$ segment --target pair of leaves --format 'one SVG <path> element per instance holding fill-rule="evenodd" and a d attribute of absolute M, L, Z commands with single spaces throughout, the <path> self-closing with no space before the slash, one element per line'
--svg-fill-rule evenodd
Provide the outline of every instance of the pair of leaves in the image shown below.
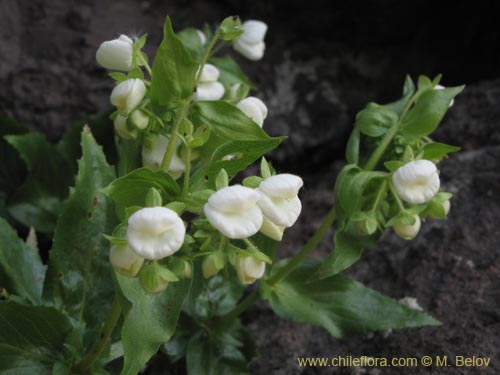
<path fill-rule="evenodd" d="M 404 328 L 428 325 L 436 325 L 440 323 L 426 314 L 412 309 L 361 284 L 341 274 L 307 283 L 303 282 L 312 278 L 320 264 L 319 261 L 311 260 L 303 263 L 293 271 L 284 279 L 273 285 L 261 281 L 261 294 L 271 305 L 276 313 L 282 318 L 302 323 L 306 323 L 323 326 L 334 337 L 344 337 L 352 334 L 397 328 Z M 273 273 L 278 271 L 286 262 L 282 262 L 273 267 Z"/>

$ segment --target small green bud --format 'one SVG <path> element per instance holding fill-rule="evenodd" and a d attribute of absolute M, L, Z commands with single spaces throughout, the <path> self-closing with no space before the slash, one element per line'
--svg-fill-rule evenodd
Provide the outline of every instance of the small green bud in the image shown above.
<path fill-rule="evenodd" d="M 145 112 L 141 110 L 134 110 L 130 116 L 130 120 L 133 125 L 137 128 L 141 130 L 143 130 L 148 126 L 149 122 L 149 118 Z"/>

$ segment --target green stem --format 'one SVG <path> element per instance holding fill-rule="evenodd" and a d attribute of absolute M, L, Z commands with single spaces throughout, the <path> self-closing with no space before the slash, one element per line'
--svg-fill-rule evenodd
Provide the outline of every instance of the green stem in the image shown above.
<path fill-rule="evenodd" d="M 184 172 L 184 179 L 183 184 L 182 197 L 186 197 L 188 193 L 189 189 L 190 178 L 191 166 L 191 149 L 188 144 L 186 147 L 185 160 L 185 162 L 186 168 Z"/>
<path fill-rule="evenodd" d="M 259 299 L 258 286 L 255 286 L 255 289 L 241 301 L 238 305 L 225 315 L 219 318 L 218 323 L 226 322 L 236 318 L 245 311 L 254 303 Z"/>
<path fill-rule="evenodd" d="M 335 207 L 332 207 L 320 227 L 298 254 L 297 254 L 288 262 L 286 266 L 281 269 L 272 276 L 271 276 L 267 282 L 270 285 L 274 285 L 285 277 L 299 265 L 316 247 L 320 242 L 334 222 L 336 218 L 336 214 Z"/>
<path fill-rule="evenodd" d="M 116 296 L 112 303 L 111 309 L 109 313 L 108 317 L 105 323 L 98 341 L 94 345 L 90 351 L 76 364 L 74 369 L 77 373 L 88 374 L 90 369 L 93 364 L 100 356 L 102 352 L 106 346 L 117 323 L 120 317 L 121 313 L 121 307 Z"/>
<path fill-rule="evenodd" d="M 401 200 L 396 192 L 392 183 L 389 183 L 389 188 L 394 197 L 401 212 L 404 212 L 405 210 L 404 206 Z"/>
<path fill-rule="evenodd" d="M 248 247 L 255 251 L 259 251 L 255 245 L 247 238 L 244 238 L 243 240 Z"/>
<path fill-rule="evenodd" d="M 195 90 L 193 92 L 182 104 L 175 120 L 174 125 L 172 129 L 167 147 L 167 149 L 162 161 L 161 168 L 166 171 L 170 165 L 172 158 L 176 148 L 177 135 L 180 123 L 186 116 L 188 112 L 190 104 L 192 100 L 193 96 Z M 218 29 L 208 47 L 202 60 L 197 74 L 194 83 L 194 87 L 196 88 L 201 78 L 202 71 L 204 66 L 209 58 L 211 49 L 212 49 L 219 37 Z"/>
<path fill-rule="evenodd" d="M 152 70 L 148 63 L 144 57 L 141 53 L 139 53 L 140 59 L 140 60 L 143 64 L 143 65 L 147 71 L 150 77 L 152 77 Z"/>
<path fill-rule="evenodd" d="M 387 181 L 388 180 L 384 179 L 378 190 L 376 198 L 372 206 L 372 211 L 376 210 L 380 201 L 380 199 L 382 195 L 385 191 L 387 187 Z"/>

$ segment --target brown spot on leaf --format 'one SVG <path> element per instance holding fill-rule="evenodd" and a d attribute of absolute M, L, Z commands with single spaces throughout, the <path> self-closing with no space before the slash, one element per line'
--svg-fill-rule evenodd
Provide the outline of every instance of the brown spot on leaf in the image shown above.
<path fill-rule="evenodd" d="M 98 197 L 96 196 L 94 196 L 93 199 L 93 206 L 96 207 L 98 205 L 99 201 Z"/>

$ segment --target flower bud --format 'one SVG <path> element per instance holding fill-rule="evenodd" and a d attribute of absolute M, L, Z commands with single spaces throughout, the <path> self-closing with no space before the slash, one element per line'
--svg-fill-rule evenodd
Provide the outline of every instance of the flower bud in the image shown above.
<path fill-rule="evenodd" d="M 399 197 L 410 204 L 421 204 L 428 201 L 439 191 L 440 181 L 435 164 L 427 160 L 416 160 L 401 167 L 394 173 L 392 179 L 394 187 Z"/>
<path fill-rule="evenodd" d="M 439 84 L 435 86 L 434 89 L 437 90 L 441 90 L 445 89 L 445 87 Z M 449 105 L 449 107 L 452 107 L 454 104 L 454 99 L 452 99 Z"/>
<path fill-rule="evenodd" d="M 112 91 L 110 100 L 112 104 L 116 106 L 118 111 L 123 115 L 127 115 L 133 111 L 141 102 L 145 95 L 146 89 L 145 85 L 143 81 L 139 79 L 127 79 L 116 86 Z"/>
<path fill-rule="evenodd" d="M 205 35 L 201 30 L 197 29 L 195 30 L 200 40 L 202 46 L 205 46 L 206 42 L 206 37 Z"/>
<path fill-rule="evenodd" d="M 138 129 L 143 130 L 148 126 L 149 122 L 149 118 L 146 113 L 140 110 L 134 110 L 130 116 L 131 123 Z"/>
<path fill-rule="evenodd" d="M 127 238 L 129 245 L 135 253 L 144 258 L 152 260 L 156 259 L 160 259 L 173 254 L 180 249 L 184 241 L 185 231 L 185 227 L 183 222 L 179 216 L 174 211 L 164 207 L 153 207 L 149 208 L 144 208 L 136 212 L 128 219 Z"/>
<path fill-rule="evenodd" d="M 444 217 L 439 214 L 432 213 L 432 210 L 429 216 L 436 219 L 440 219 L 446 217 L 448 214 L 450 210 L 451 206 L 450 200 L 446 200 L 441 202 L 437 203 L 440 205 L 441 205 L 444 213 Z"/>
<path fill-rule="evenodd" d="M 264 216 L 268 218 L 273 224 L 287 228 L 293 225 L 300 214 L 302 206 L 298 196 L 298 192 L 303 185 L 302 179 L 297 176 L 289 174 L 281 174 L 269 177 L 262 181 L 257 189 L 260 195 L 260 199 L 257 204 L 261 209 Z"/>
<path fill-rule="evenodd" d="M 276 241 L 281 241 L 284 233 L 285 227 L 281 226 L 279 226 L 270 221 L 266 216 L 263 216 L 263 223 L 261 229 L 260 227 L 260 232 L 266 236 Z"/>
<path fill-rule="evenodd" d="M 263 276 L 265 272 L 265 262 L 258 260 L 251 256 L 242 255 L 238 255 L 235 260 L 235 267 L 239 279 L 242 284 L 247 285 L 252 283 Z"/>
<path fill-rule="evenodd" d="M 136 254 L 128 245 L 129 244 L 117 245 L 113 244 L 111 247 L 109 256 L 110 262 L 117 272 L 125 276 L 130 277 L 135 277 L 141 268 L 144 261 L 144 259 Z"/>
<path fill-rule="evenodd" d="M 144 265 L 139 274 L 139 281 L 142 287 L 146 292 L 150 293 L 155 294 L 159 293 L 163 291 L 168 287 L 169 281 L 162 273 L 159 265 L 152 263 Z"/>
<path fill-rule="evenodd" d="M 168 146 L 169 138 L 161 135 L 156 135 L 149 143 L 144 145 L 142 149 L 142 161 L 144 166 L 153 169 L 159 169 L 161 165 Z M 175 179 L 179 178 L 184 172 L 186 168 L 185 164 L 177 154 L 177 149 L 173 155 L 172 159 L 168 168 L 167 172 Z M 181 142 L 179 140 L 177 148 Z"/>
<path fill-rule="evenodd" d="M 203 66 L 203 69 L 200 78 L 199 82 L 206 83 L 213 82 L 217 81 L 220 75 L 218 68 L 211 64 L 207 63 Z M 198 73 L 196 74 L 199 74 L 199 70 L 198 68 Z"/>
<path fill-rule="evenodd" d="M 192 268 L 190 262 L 185 261 L 184 264 L 184 269 L 180 275 L 182 278 L 186 278 L 187 279 L 192 277 Z"/>
<path fill-rule="evenodd" d="M 213 101 L 220 100 L 224 96 L 225 90 L 224 86 L 219 82 L 204 82 L 199 83 L 193 96 L 193 101 Z"/>
<path fill-rule="evenodd" d="M 136 129 L 129 130 L 127 124 L 127 118 L 121 115 L 117 115 L 117 116 L 114 121 L 115 132 L 123 139 L 129 140 L 134 139 L 136 139 L 138 135 L 138 130 Z"/>
<path fill-rule="evenodd" d="M 208 255 L 203 259 L 202 266 L 202 273 L 204 278 L 207 279 L 215 275 L 219 272 L 219 268 L 217 268 L 214 257 L 214 255 Z"/>
<path fill-rule="evenodd" d="M 393 225 L 393 228 L 396 234 L 400 237 L 406 240 L 410 240 L 416 237 L 419 231 L 421 226 L 421 222 L 420 217 L 416 214 L 412 216 L 415 218 L 415 222 L 413 225 L 405 224 L 401 222 L 398 222 Z"/>
<path fill-rule="evenodd" d="M 103 67 L 110 70 L 129 71 L 133 68 L 133 40 L 127 36 L 122 34 L 119 38 L 112 40 L 103 42 L 98 49 L 96 53 L 96 61 Z"/>
<path fill-rule="evenodd" d="M 260 60 L 263 57 L 265 48 L 264 38 L 267 31 L 267 26 L 264 22 L 255 20 L 247 20 L 241 26 L 244 31 L 242 35 L 237 38 L 233 43 L 233 48 L 238 52 L 247 58 L 254 61 Z"/>
<path fill-rule="evenodd" d="M 231 239 L 241 239 L 249 237 L 258 232 L 262 225 L 263 220 L 262 213 L 256 203 L 259 199 L 259 195 L 255 190 L 239 185 L 226 187 L 213 194 L 208 200 L 204 207 L 205 214 L 210 223 L 218 230 L 227 237 Z"/>
<path fill-rule="evenodd" d="M 238 102 L 237 106 L 244 114 L 255 122 L 262 127 L 264 120 L 267 116 L 268 110 L 265 104 L 259 98 L 253 97 L 248 97 Z"/>

